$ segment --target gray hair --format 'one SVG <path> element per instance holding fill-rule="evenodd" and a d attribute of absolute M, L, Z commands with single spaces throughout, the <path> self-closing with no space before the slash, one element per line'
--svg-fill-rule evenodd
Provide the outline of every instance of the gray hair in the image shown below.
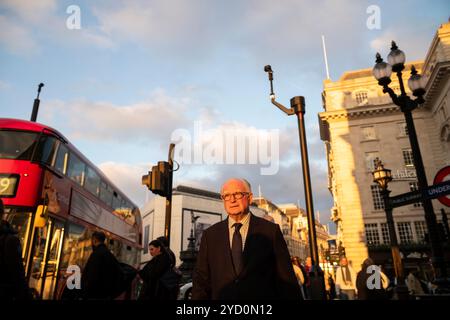
<path fill-rule="evenodd" d="M 248 192 L 252 193 L 251 184 L 248 182 L 249 181 L 243 178 L 229 178 L 231 179 L 226 180 L 224 184 L 222 185 L 221 190 L 221 194 L 223 191 L 223 186 L 228 182 L 232 180 L 236 180 L 240 181 L 245 185 L 248 190 Z"/>

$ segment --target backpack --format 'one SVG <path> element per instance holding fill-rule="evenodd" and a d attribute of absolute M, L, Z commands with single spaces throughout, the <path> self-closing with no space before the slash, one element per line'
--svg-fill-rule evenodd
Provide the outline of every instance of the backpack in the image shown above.
<path fill-rule="evenodd" d="M 131 266 L 127 264 L 118 262 L 116 266 L 116 274 L 113 285 L 113 297 L 115 298 L 127 291 L 131 288 L 132 281 L 133 281 L 137 274 L 137 270 Z"/>
<path fill-rule="evenodd" d="M 178 288 L 182 275 L 180 270 L 175 266 L 169 268 L 161 277 L 159 280 L 160 284 L 166 289 L 171 292 Z"/>

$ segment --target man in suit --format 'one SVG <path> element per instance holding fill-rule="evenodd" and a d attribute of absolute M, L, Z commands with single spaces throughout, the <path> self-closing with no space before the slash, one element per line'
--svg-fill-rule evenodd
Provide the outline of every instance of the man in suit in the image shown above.
<path fill-rule="evenodd" d="M 278 225 L 253 215 L 248 209 L 252 201 L 252 194 L 250 185 L 246 180 L 233 178 L 227 181 L 222 187 L 221 194 L 228 217 L 229 218 L 212 226 L 203 232 L 196 264 L 193 275 L 192 299 L 201 300 L 220 299 L 224 300 L 233 299 L 301 299 L 300 289 L 294 273 L 286 243 Z"/>

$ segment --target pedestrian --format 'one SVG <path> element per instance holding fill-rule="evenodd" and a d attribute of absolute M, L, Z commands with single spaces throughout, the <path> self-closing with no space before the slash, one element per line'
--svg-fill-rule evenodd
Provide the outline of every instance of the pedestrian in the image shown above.
<path fill-rule="evenodd" d="M 306 298 L 304 293 L 303 286 L 305 283 L 305 279 L 303 271 L 301 269 L 301 265 L 299 257 L 295 256 L 294 255 L 291 259 L 292 264 L 301 292 L 303 300 Z"/>
<path fill-rule="evenodd" d="M 418 276 L 418 272 L 416 270 L 410 269 L 406 280 L 406 284 L 410 295 L 417 295 L 424 294 L 424 291 L 421 284 L 420 280 Z"/>
<path fill-rule="evenodd" d="M 288 248 L 278 225 L 253 215 L 249 209 L 253 197 L 250 184 L 244 179 L 233 178 L 225 182 L 221 190 L 221 195 L 228 218 L 210 227 L 203 232 L 196 264 L 193 274 L 193 280 L 192 299 L 199 300 L 220 299 L 224 300 L 235 299 L 301 299 L 300 289 L 291 263 Z"/>
<path fill-rule="evenodd" d="M 166 237 L 165 236 L 161 236 L 156 239 L 157 240 L 163 245 L 164 249 L 168 254 L 170 258 L 172 267 L 175 266 L 176 262 L 176 257 L 173 251 L 170 249 L 169 244 Z"/>
<path fill-rule="evenodd" d="M 328 273 L 328 277 L 327 281 L 328 285 L 328 296 L 329 300 L 333 300 L 336 299 L 337 294 L 336 293 L 336 287 L 335 282 L 331 273 Z"/>
<path fill-rule="evenodd" d="M 353 269 L 348 263 L 347 257 L 341 257 L 340 261 L 340 265 L 336 272 L 336 293 L 340 300 L 356 300 L 356 273 Z"/>
<path fill-rule="evenodd" d="M 306 276 L 305 279 L 305 286 L 304 284 L 305 292 L 304 290 L 307 299 L 311 299 L 312 294 L 311 289 L 311 284 L 310 273 L 312 270 L 312 261 L 311 257 L 308 256 L 305 260 L 305 263 L 304 268 Z"/>
<path fill-rule="evenodd" d="M 124 280 L 124 275 L 119 263 L 116 258 L 105 245 L 106 235 L 100 231 L 94 231 L 91 237 L 92 252 L 84 268 L 81 279 L 82 289 L 82 294 L 84 299 L 107 300 L 112 300 L 118 296 L 123 292 Z"/>
<path fill-rule="evenodd" d="M 143 281 L 143 285 L 142 292 L 139 299 L 142 300 L 169 300 L 171 297 L 169 290 L 160 283 L 160 280 L 166 272 L 170 270 L 172 264 L 170 256 L 163 245 L 160 240 L 154 240 L 149 243 L 149 251 L 152 258 L 139 273 L 139 274 Z"/>
<path fill-rule="evenodd" d="M 22 257 L 22 253 L 20 241 L 16 235 L 17 233 L 6 220 L 1 220 L 0 225 L 0 301 L 17 300 L 31 300 L 31 295 L 25 279 L 25 274 Z M 3 213 L 3 204 L 0 202 L 0 218 Z"/>
<path fill-rule="evenodd" d="M 359 300 L 388 300 L 388 296 L 385 289 L 389 284 L 384 282 L 389 278 L 381 272 L 381 268 L 377 267 L 373 272 L 367 269 L 371 266 L 374 266 L 374 261 L 370 258 L 368 258 L 363 262 L 361 270 L 357 275 L 356 282 L 356 286 Z M 374 272 L 379 272 L 379 287 L 375 286 L 377 281 L 368 281 L 370 277 L 374 275 Z"/>

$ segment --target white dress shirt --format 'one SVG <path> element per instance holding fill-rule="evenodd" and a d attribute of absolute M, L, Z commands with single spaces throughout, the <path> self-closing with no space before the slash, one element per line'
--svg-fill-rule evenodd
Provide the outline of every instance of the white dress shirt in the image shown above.
<path fill-rule="evenodd" d="M 232 218 L 230 216 L 228 219 L 228 225 L 229 233 L 230 247 L 231 249 L 232 245 L 233 235 L 235 231 L 235 227 L 232 226 L 236 223 L 241 223 L 242 225 L 239 231 L 241 235 L 242 239 L 242 251 L 244 251 L 246 238 L 248 233 L 250 218 L 251 213 L 247 213 L 246 215 L 241 221 L 237 222 Z"/>

